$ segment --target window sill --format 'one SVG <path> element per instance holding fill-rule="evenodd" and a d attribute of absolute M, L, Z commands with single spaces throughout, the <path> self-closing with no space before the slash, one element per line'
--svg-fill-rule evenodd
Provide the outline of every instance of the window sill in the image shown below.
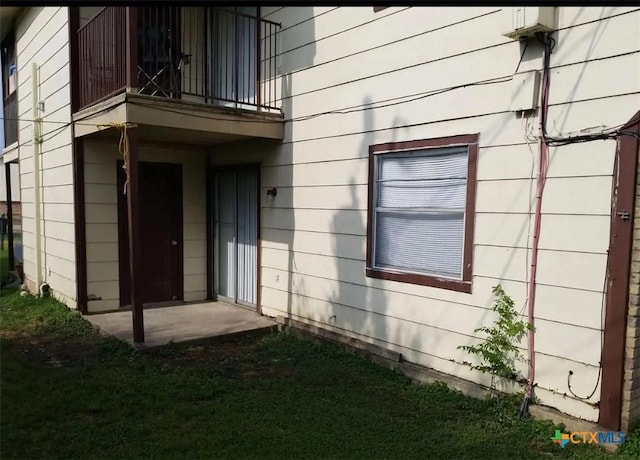
<path fill-rule="evenodd" d="M 367 277 L 413 284 L 438 288 L 467 293 L 471 293 L 471 281 L 463 280 L 455 280 L 426 275 L 407 273 L 402 273 L 386 271 L 372 268 L 366 268 L 365 273 Z"/>
<path fill-rule="evenodd" d="M 8 163 L 9 162 L 13 162 L 18 160 L 18 149 L 19 145 L 17 141 L 2 149 L 0 153 L 0 158 L 3 158 L 4 162 Z"/>

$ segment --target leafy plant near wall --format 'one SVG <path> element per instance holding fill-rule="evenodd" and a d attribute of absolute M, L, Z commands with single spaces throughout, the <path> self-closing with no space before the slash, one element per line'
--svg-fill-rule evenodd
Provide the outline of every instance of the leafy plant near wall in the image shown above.
<path fill-rule="evenodd" d="M 491 288 L 495 298 L 492 309 L 499 316 L 492 326 L 483 326 L 474 330 L 475 333 L 483 333 L 487 336 L 481 344 L 469 346 L 464 344 L 458 348 L 480 357 L 480 364 L 470 366 L 474 369 L 486 373 L 490 373 L 492 377 L 491 385 L 492 389 L 496 376 L 514 380 L 517 376 L 515 366 L 517 360 L 525 361 L 515 343 L 521 340 L 528 330 L 532 330 L 532 325 L 520 319 L 513 300 L 504 290 L 500 284 Z"/>

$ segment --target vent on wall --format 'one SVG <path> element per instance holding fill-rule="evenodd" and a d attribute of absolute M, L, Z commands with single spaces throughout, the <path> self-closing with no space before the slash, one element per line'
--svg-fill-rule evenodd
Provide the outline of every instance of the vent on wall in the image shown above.
<path fill-rule="evenodd" d="M 517 40 L 528 38 L 539 32 L 549 32 L 555 30 L 556 26 L 556 16 L 555 7 L 528 7 L 520 6 L 518 7 L 506 7 L 502 9 L 502 35 Z"/>

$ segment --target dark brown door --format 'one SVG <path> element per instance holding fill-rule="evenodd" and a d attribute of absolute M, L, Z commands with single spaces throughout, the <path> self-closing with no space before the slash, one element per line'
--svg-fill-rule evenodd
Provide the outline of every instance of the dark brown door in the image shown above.
<path fill-rule="evenodd" d="M 607 278 L 606 307 L 602 356 L 602 378 L 600 398 L 599 424 L 610 430 L 619 430 L 621 422 L 622 393 L 624 370 L 626 326 L 628 311 L 628 301 L 633 230 L 636 188 L 636 173 L 638 169 L 639 142 L 637 137 L 640 133 L 640 111 L 621 130 L 628 134 L 618 137 L 614 169 L 612 193 L 612 207 L 609 254 L 607 264 Z"/>
<path fill-rule="evenodd" d="M 139 162 L 139 183 L 142 242 L 143 272 L 140 279 L 143 303 L 159 302 L 183 299 L 182 194 L 182 167 L 178 164 Z M 123 193 L 125 178 L 121 160 L 118 164 L 118 205 L 120 269 L 120 305 L 130 305 L 130 287 L 126 198 Z"/>

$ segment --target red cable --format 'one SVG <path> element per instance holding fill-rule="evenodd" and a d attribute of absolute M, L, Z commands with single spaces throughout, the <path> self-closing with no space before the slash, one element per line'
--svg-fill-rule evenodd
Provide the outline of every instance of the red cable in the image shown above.
<path fill-rule="evenodd" d="M 534 315 L 538 251 L 541 222 L 541 209 L 544 187 L 546 182 L 548 165 L 548 147 L 546 139 L 546 119 L 548 110 L 549 74 L 549 62 L 550 48 L 548 43 L 545 43 L 544 69 L 543 82 L 541 93 L 540 138 L 540 157 L 539 172 L 537 180 L 536 205 L 535 207 L 531 262 L 529 278 L 528 301 L 528 318 L 531 328 L 528 332 L 529 362 L 528 383 L 526 392 L 526 396 L 530 399 L 533 393 L 533 389 L 535 378 L 535 344 Z"/>

